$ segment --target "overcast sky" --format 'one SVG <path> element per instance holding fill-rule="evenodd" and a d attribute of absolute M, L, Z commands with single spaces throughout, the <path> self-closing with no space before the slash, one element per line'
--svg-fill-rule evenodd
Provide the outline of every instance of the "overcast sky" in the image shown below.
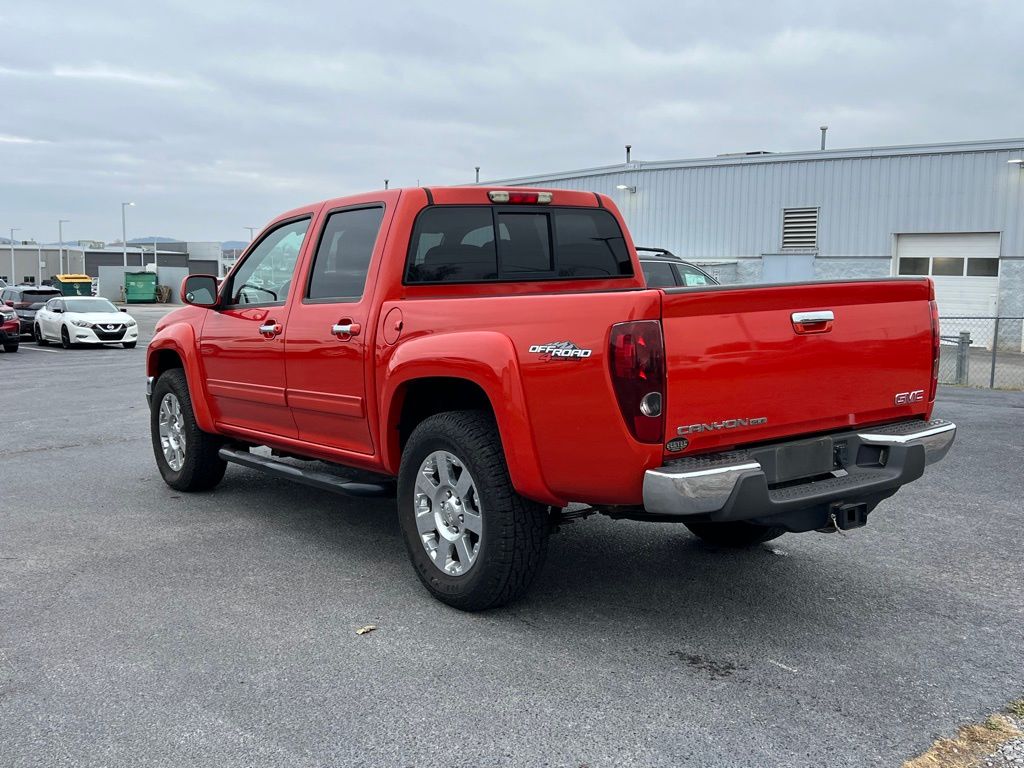
<path fill-rule="evenodd" d="M 741 2 L 450 2 L 202 2 L 2 1 L 0 13 L 0 234 L 17 225 L 17 237 L 57 240 L 57 218 L 68 218 L 64 238 L 120 238 L 120 202 L 130 200 L 128 236 L 162 235 L 201 240 L 248 239 L 246 229 L 305 202 L 384 186 L 466 182 L 479 164 L 485 180 L 622 162 L 626 142 L 634 146 L 634 159 L 675 159 L 754 149 L 793 150 L 817 147 L 819 124 L 828 123 L 831 148 L 1024 136 L 1024 2 L 945 2 Z"/>

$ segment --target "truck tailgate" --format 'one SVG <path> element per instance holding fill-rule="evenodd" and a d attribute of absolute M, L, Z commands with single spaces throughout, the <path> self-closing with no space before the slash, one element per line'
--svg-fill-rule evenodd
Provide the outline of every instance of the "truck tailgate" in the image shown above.
<path fill-rule="evenodd" d="M 668 381 L 665 424 L 666 440 L 684 436 L 688 443 L 687 454 L 855 426 L 907 419 L 931 413 L 929 398 L 932 366 L 931 285 L 927 279 L 893 279 L 788 285 L 736 286 L 664 290 L 662 310 Z M 793 313 L 833 313 L 834 322 L 797 325 Z"/>

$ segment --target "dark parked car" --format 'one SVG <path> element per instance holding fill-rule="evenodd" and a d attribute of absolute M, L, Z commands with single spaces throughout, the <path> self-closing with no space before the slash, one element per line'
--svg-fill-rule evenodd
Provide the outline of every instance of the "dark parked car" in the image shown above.
<path fill-rule="evenodd" d="M 0 301 L 3 305 L 14 309 L 20 322 L 20 334 L 32 334 L 36 312 L 51 298 L 62 295 L 60 290 L 50 287 L 29 285 L 8 286 L 0 291 Z"/>
<path fill-rule="evenodd" d="M 648 288 L 701 286 L 708 285 L 718 285 L 719 281 L 696 266 L 687 262 L 664 248 L 638 247 L 636 248 Z"/>

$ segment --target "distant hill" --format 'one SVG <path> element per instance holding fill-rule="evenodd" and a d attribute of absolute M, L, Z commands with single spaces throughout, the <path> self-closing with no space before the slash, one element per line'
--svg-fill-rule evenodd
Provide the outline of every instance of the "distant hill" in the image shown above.
<path fill-rule="evenodd" d="M 181 242 L 178 238 L 174 238 L 161 236 L 149 236 L 145 237 L 134 238 L 127 240 L 128 244 L 151 244 L 154 242 L 160 243 Z"/>
<path fill-rule="evenodd" d="M 222 250 L 241 250 L 245 248 L 250 244 L 246 241 L 234 240 L 226 241 L 221 243 Z"/>

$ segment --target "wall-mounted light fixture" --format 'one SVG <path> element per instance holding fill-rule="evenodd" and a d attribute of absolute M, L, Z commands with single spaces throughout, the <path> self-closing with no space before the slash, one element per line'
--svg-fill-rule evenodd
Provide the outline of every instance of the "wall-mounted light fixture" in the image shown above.
<path fill-rule="evenodd" d="M 1008 161 L 1007 160 L 1008 164 L 1013 164 L 1017 165 L 1023 169 L 1024 169 L 1024 158 L 1019 158 L 1017 159 L 1012 159 Z"/>
<path fill-rule="evenodd" d="M 638 187 L 622 184 L 620 184 L 615 187 L 619 190 L 623 190 L 623 191 L 627 190 L 632 193 L 636 193 Z"/>

